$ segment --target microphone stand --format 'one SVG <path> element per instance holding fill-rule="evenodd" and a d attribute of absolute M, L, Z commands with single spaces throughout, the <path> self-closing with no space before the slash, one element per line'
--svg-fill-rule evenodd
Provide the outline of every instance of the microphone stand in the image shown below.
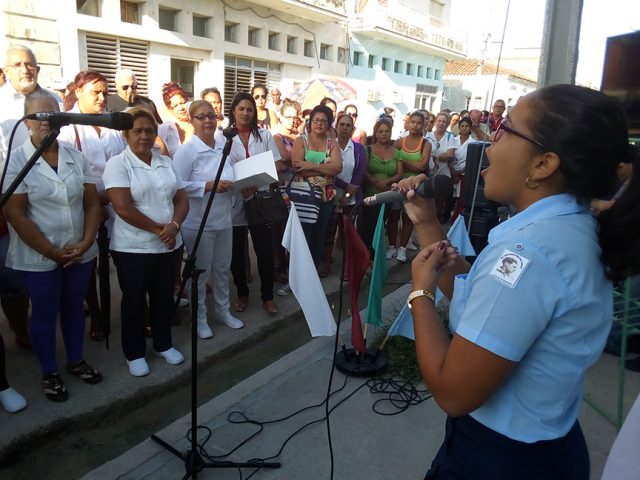
<path fill-rule="evenodd" d="M 198 473 L 207 468 L 278 468 L 282 465 L 278 462 L 235 462 L 227 461 L 221 462 L 215 461 L 205 462 L 199 451 L 197 436 L 198 423 L 197 418 L 197 393 L 198 389 L 197 374 L 197 341 L 198 279 L 203 270 L 196 268 L 196 254 L 226 161 L 232 146 L 233 138 L 237 133 L 237 128 L 228 128 L 223 131 L 226 141 L 219 167 L 216 174 L 209 199 L 199 226 L 195 241 L 184 267 L 182 275 L 182 281 L 176 306 L 184 290 L 187 279 L 191 278 L 191 415 L 191 422 L 190 449 L 185 452 L 180 451 L 154 434 L 150 438 L 184 462 L 186 473 L 183 479 L 196 478 Z"/>
<path fill-rule="evenodd" d="M 59 134 L 59 127 L 55 126 L 51 126 L 51 130 L 43 140 L 40 146 L 39 146 L 11 184 L 7 188 L 5 192 L 0 197 L 0 208 L 2 208 L 19 185 L 41 156 L 43 152 L 53 144 Z"/>

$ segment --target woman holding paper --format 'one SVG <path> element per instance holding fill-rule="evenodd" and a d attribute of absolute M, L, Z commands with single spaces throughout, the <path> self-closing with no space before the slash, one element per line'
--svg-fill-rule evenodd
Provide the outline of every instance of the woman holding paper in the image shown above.
<path fill-rule="evenodd" d="M 261 286 L 262 308 L 271 314 L 276 314 L 279 310 L 273 301 L 274 265 L 272 246 L 273 228 L 269 225 L 254 226 L 248 227 L 243 201 L 250 199 L 257 190 L 257 187 L 249 187 L 235 193 L 232 202 L 233 241 L 231 269 L 238 296 L 233 306 L 237 312 L 245 311 L 248 305 L 249 293 L 246 274 L 245 257 L 249 230 L 256 255 Z M 275 161 L 280 160 L 280 154 L 269 131 L 258 127 L 256 103 L 252 95 L 242 92 L 237 92 L 230 106 L 229 117 L 229 126 L 237 128 L 238 134 L 234 137 L 230 154 L 228 160 L 232 166 L 253 156 L 268 151 L 272 152 Z"/>
<path fill-rule="evenodd" d="M 206 295 L 206 281 L 211 271 L 213 275 L 214 319 L 221 323 L 235 329 L 242 328 L 244 323 L 229 313 L 229 272 L 232 251 L 231 196 L 229 189 L 233 182 L 233 169 L 229 163 L 225 163 L 215 195 L 196 254 L 196 268 L 203 270 L 198 279 L 198 300 L 197 337 L 204 339 L 211 338 L 213 334 L 207 322 Z M 194 130 L 194 136 L 186 143 L 178 148 L 174 157 L 174 165 L 181 177 L 186 192 L 189 198 L 189 212 L 182 226 L 182 233 L 188 252 L 192 253 L 196 238 L 221 160 L 225 138 L 217 134 L 216 112 L 211 104 L 204 100 L 197 100 L 190 104 L 189 113 Z"/>

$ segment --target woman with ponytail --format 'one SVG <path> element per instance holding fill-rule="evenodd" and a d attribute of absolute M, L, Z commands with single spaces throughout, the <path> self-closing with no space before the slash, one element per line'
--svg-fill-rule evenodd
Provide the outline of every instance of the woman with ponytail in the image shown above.
<path fill-rule="evenodd" d="M 412 309 L 418 360 L 424 379 L 438 403 L 448 415 L 444 442 L 425 478 L 524 479 L 589 479 L 589 456 L 578 418 L 586 370 L 599 358 L 611 326 L 613 283 L 640 272 L 640 201 L 637 174 L 614 205 L 595 219 L 588 205 L 593 198 L 606 198 L 615 192 L 617 164 L 630 154 L 625 116 L 614 100 L 597 91 L 570 85 L 556 85 L 533 92 L 521 98 L 493 135 L 493 143 L 486 151 L 490 165 L 483 171 L 486 198 L 512 206 L 518 213 L 489 232 L 489 243 L 470 267 L 448 242 L 436 216 L 434 201 L 415 196 L 413 189 L 423 179 L 421 175 L 403 180 L 395 187 L 407 194 L 406 209 L 418 231 L 422 249 L 412 264 L 413 291 L 407 300 Z M 443 329 L 433 302 L 436 286 L 451 299 L 449 315 L 452 338 Z"/>

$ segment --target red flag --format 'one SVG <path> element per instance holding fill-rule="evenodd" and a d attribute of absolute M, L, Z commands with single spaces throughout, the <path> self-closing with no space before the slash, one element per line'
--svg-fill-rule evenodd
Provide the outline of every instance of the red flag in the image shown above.
<path fill-rule="evenodd" d="M 357 351 L 363 353 L 366 351 L 366 347 L 362 327 L 358 304 L 357 300 L 362 280 L 370 264 L 368 249 L 356 231 L 354 226 L 349 220 L 348 216 L 344 216 L 343 221 L 346 246 L 346 266 L 345 270 L 349 280 L 349 292 L 351 304 L 352 316 L 352 330 L 351 332 L 352 344 Z"/>

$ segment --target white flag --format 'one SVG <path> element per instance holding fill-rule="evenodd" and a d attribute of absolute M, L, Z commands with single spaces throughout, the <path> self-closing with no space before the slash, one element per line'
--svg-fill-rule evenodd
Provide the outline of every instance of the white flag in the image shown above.
<path fill-rule="evenodd" d="M 281 245 L 290 252 L 289 277 L 289 284 L 293 293 L 301 306 L 312 336 L 333 336 L 336 332 L 336 324 L 335 320 L 313 262 L 295 206 L 292 201 L 289 216 Z"/>

